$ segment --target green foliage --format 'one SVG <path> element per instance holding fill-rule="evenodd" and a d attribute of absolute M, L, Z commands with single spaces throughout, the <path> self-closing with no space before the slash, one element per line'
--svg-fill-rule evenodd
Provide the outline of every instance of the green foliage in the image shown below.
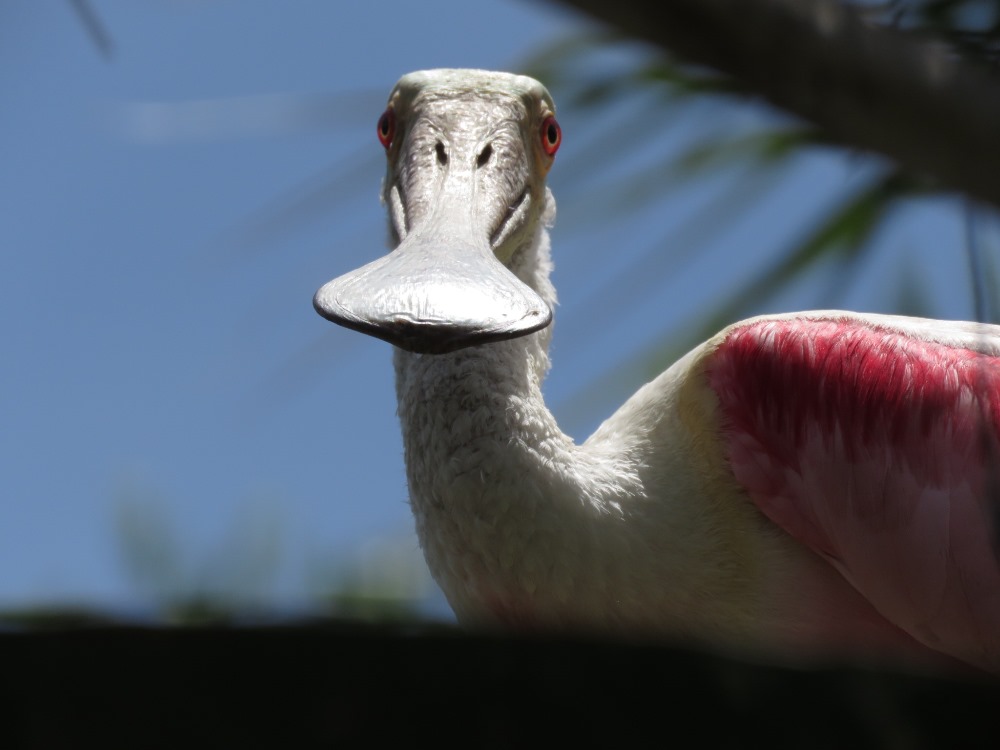
<path fill-rule="evenodd" d="M 641 280 L 676 272 L 699 252 L 692 238 L 708 239 L 742 214 L 753 210 L 812 151 L 838 152 L 855 163 L 866 178 L 854 181 L 852 191 L 828 201 L 828 212 L 786 247 L 778 258 L 765 264 L 693 326 L 656 332 L 651 341 L 629 361 L 616 365 L 613 372 L 630 381 L 655 375 L 685 351 L 735 320 L 763 311 L 784 291 L 811 274 L 825 274 L 831 300 L 817 300 L 817 306 L 832 306 L 877 249 L 874 240 L 901 206 L 938 193 L 934 184 L 924 176 L 910 174 L 879 157 L 850 151 L 810 124 L 754 104 L 737 80 L 663 56 L 662 51 L 638 46 L 616 34 L 597 32 L 571 38 L 550 46 L 526 65 L 526 71 L 546 82 L 565 114 L 578 121 L 599 120 L 598 133 L 581 149 L 588 157 L 560 165 L 573 185 L 596 173 L 603 184 L 614 163 L 626 162 L 639 145 L 660 137 L 662 156 L 613 174 L 598 201 L 587 203 L 572 214 L 584 221 L 619 221 L 679 190 L 709 180 L 729 180 L 730 189 L 720 191 L 709 207 L 689 223 L 704 231 L 685 231 L 684 238 L 665 237 L 621 277 L 611 277 L 594 297 L 626 300 Z M 874 20 L 925 35 L 934 34 L 948 42 L 956 51 L 988 64 L 996 62 L 1000 39 L 1000 0 L 916 0 L 912 2 L 862 3 Z M 896 300 L 910 314 L 933 315 L 921 293 L 919 275 L 907 271 L 886 280 L 885 301 Z M 572 404 L 599 404 L 615 375 L 585 385 Z M 692 118 L 698 119 L 701 136 L 690 142 L 668 137 Z M 617 137 L 637 121 L 651 131 L 646 139 Z"/>
<path fill-rule="evenodd" d="M 549 83 L 580 119 L 620 106 L 623 99 L 652 93 L 651 102 L 641 120 L 661 126 L 683 116 L 685 109 L 701 105 L 705 98 L 715 99 L 717 105 L 730 105 L 746 94 L 736 82 L 713 72 L 662 58 L 657 51 L 642 50 L 613 73 L 592 77 L 574 72 L 590 68 L 592 60 L 628 43 L 613 35 L 593 34 L 558 43 L 527 65 L 529 71 Z M 612 196 L 609 215 L 640 208 L 647 202 L 661 200 L 665 192 L 697 179 L 750 165 L 756 183 L 763 173 L 787 169 L 805 150 L 837 148 L 818 128 L 771 111 L 759 112 L 749 123 L 729 109 L 726 127 L 710 129 L 702 138 L 675 154 L 665 147 L 665 158 L 618 177 L 606 193 Z M 737 315 L 746 311 L 745 301 L 772 294 L 828 256 L 861 252 L 895 202 L 928 192 L 932 187 L 926 180 L 906 174 L 873 158 L 852 154 L 852 158 L 868 158 L 872 164 L 879 164 L 881 173 L 869 184 L 860 186 L 854 196 L 836 207 L 817 229 L 787 250 L 786 258 L 762 278 L 752 281 L 737 301 L 727 301 L 716 318 L 724 318 L 723 309 Z M 583 166 L 595 171 L 639 145 L 640 139 L 614 138 Z M 716 216 L 729 216 L 732 205 L 716 205 Z M 620 131 L 627 126 L 615 121 L 606 131 Z"/>
<path fill-rule="evenodd" d="M 267 609 L 270 588 L 280 563 L 282 550 L 281 527 L 275 514 L 258 505 L 245 509 L 232 523 L 224 539 L 205 555 L 193 555 L 189 543 L 182 543 L 167 512 L 168 504 L 165 499 L 146 489 L 131 488 L 120 496 L 117 506 L 117 537 L 124 570 L 157 619 L 174 624 L 198 624 L 229 621 L 236 617 Z"/>
<path fill-rule="evenodd" d="M 285 550 L 277 503 L 255 502 L 242 507 L 221 539 L 213 542 L 206 553 L 197 554 L 190 540 L 182 542 L 168 513 L 168 501 L 147 489 L 131 488 L 122 494 L 117 505 L 117 534 L 123 566 L 157 621 L 177 625 L 242 622 L 275 617 L 272 586 L 285 560 Z M 325 564 L 308 566 L 305 584 L 310 596 L 307 612 L 310 616 L 329 616 L 368 620 L 414 619 L 422 603 L 428 598 L 433 588 L 414 539 L 372 539 L 358 554 L 327 559 Z M 19 622 L 44 622 L 46 618 L 30 612 L 14 617 Z"/>

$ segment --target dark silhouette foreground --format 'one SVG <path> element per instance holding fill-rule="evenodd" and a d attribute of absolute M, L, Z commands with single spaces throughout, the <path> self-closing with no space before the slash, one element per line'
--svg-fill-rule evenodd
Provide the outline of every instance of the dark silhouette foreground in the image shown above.
<path fill-rule="evenodd" d="M 325 623 L 278 627 L 169 629 L 109 626 L 13 633 L 0 636 L 1 745 L 6 748 L 138 747 L 361 747 L 391 741 L 434 747 L 509 747 L 550 742 L 634 748 L 641 747 L 995 747 L 1000 733 L 1000 682 L 988 678 L 946 679 L 845 667 L 790 669 L 755 665 L 715 655 L 658 646 L 546 637 L 510 638 L 424 625 L 373 625 Z"/>

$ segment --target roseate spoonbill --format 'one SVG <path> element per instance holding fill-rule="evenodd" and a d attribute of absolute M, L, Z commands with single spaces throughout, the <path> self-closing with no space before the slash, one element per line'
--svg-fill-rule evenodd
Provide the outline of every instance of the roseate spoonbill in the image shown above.
<path fill-rule="evenodd" d="M 389 161 L 381 195 L 388 208 L 392 253 L 322 286 L 313 302 L 321 316 L 394 344 L 397 392 L 412 509 L 427 562 L 460 621 L 522 628 L 573 628 L 700 639 L 778 653 L 934 653 L 1000 672 L 1000 567 L 992 507 L 1000 449 L 1000 327 L 831 311 L 759 317 L 731 325 L 644 386 L 580 446 L 560 431 L 542 396 L 553 303 L 548 231 L 556 206 L 544 182 L 562 138 L 552 101 L 544 86 L 529 77 L 471 70 L 434 70 L 407 74 L 397 83 L 376 129 Z"/>

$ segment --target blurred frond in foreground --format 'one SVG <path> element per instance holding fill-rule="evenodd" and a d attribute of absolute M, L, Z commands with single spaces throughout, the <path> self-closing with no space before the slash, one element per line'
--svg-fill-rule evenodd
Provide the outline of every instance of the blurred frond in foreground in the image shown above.
<path fill-rule="evenodd" d="M 413 536 L 370 539 L 360 551 L 349 555 L 327 556 L 323 564 L 309 564 L 304 574 L 307 597 L 305 610 L 281 611 L 274 603 L 274 585 L 287 553 L 276 510 L 265 504 L 250 504 L 231 523 L 223 538 L 202 555 L 192 553 L 189 542 L 181 543 L 167 514 L 168 503 L 148 491 L 131 490 L 118 503 L 117 534 L 125 573 L 131 578 L 135 590 L 156 621 L 177 624 L 283 619 L 293 615 L 345 617 L 366 620 L 411 619 L 425 613 L 436 592 Z"/>
<path fill-rule="evenodd" d="M 191 623 L 229 620 L 238 615 L 265 611 L 272 583 L 280 562 L 282 550 L 281 528 L 273 514 L 259 507 L 248 510 L 235 520 L 224 539 L 207 555 L 195 556 L 179 540 L 167 511 L 168 504 L 153 493 L 133 490 L 120 497 L 117 508 L 117 532 L 124 571 L 131 579 L 136 590 L 157 619 L 177 623 Z"/>
<path fill-rule="evenodd" d="M 704 184 L 721 185 L 705 208 L 693 214 L 683 226 L 648 245 L 643 255 L 620 274 L 609 274 L 592 297 L 622 305 L 700 258 L 712 242 L 786 186 L 806 159 L 819 154 L 842 159 L 852 177 L 845 182 L 812 185 L 813 201 L 825 207 L 811 216 L 785 218 L 798 229 L 793 238 L 724 293 L 709 294 L 710 306 L 679 326 L 653 330 L 645 348 L 576 395 L 569 412 L 600 401 L 600 395 L 619 374 L 640 372 L 643 379 L 655 375 L 690 347 L 738 319 L 776 309 L 775 299 L 808 279 L 823 278 L 820 294 L 809 307 L 843 307 L 845 295 L 858 285 L 884 246 L 878 241 L 891 221 L 923 200 L 945 199 L 959 218 L 963 206 L 926 176 L 914 174 L 882 157 L 849 149 L 812 124 L 751 101 L 739 80 L 667 57 L 659 50 L 639 45 L 614 33 L 600 32 L 566 39 L 528 61 L 526 71 L 544 81 L 560 104 L 560 114 L 570 121 L 597 122 L 580 158 L 560 165 L 570 185 L 603 182 L 601 189 L 560 190 L 561 229 L 575 222 L 615 222 L 625 227 L 633 216 Z M 969 39 L 968 30 L 957 30 L 957 7 L 974 3 L 927 2 L 907 4 L 905 20 L 881 6 L 868 9 L 874 15 L 952 40 Z M 877 311 L 935 316 L 920 275 L 910 265 L 883 281 Z M 978 15 L 978 53 L 995 49 L 998 25 Z M 652 142 L 658 143 L 662 156 L 631 157 Z M 956 264 L 966 264 L 965 247 L 939 248 L 953 255 Z M 720 268 L 720 290 L 727 278 L 726 268 Z M 1000 8 L 1000 1 L 977 4 Z"/>
<path fill-rule="evenodd" d="M 69 0 L 70 5 L 76 13 L 80 22 L 96 48 L 105 59 L 110 59 L 114 51 L 114 44 L 100 17 L 92 6 L 89 0 Z"/>

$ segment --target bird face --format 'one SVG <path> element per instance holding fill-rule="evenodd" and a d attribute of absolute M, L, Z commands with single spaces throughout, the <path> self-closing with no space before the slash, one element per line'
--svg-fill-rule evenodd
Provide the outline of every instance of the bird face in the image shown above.
<path fill-rule="evenodd" d="M 324 285 L 313 299 L 317 312 L 334 322 L 382 338 L 404 349 L 421 353 L 445 353 L 469 346 L 526 335 L 549 325 L 552 313 L 546 303 L 507 268 L 514 256 L 535 238 L 545 202 L 545 178 L 561 138 L 551 99 L 541 83 L 523 76 L 467 70 L 434 70 L 408 74 L 399 81 L 377 126 L 377 136 L 387 153 L 387 170 L 382 197 L 389 210 L 390 235 L 395 248 L 390 254 Z"/>

